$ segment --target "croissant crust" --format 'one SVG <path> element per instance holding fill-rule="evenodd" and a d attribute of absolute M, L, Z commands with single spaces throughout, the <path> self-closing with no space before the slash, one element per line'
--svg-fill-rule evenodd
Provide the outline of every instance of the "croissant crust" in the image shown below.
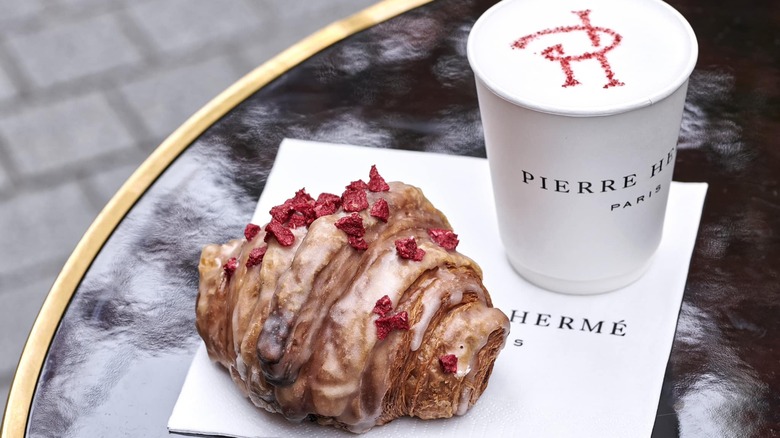
<path fill-rule="evenodd" d="M 364 190 L 369 206 L 385 200 L 390 211 L 386 221 L 373 215 L 370 207 L 353 214 L 340 209 L 290 230 L 295 241 L 284 247 L 271 230 L 255 229 L 256 235 L 219 245 L 209 245 L 203 248 L 199 266 L 200 280 L 195 322 L 211 358 L 225 367 L 240 390 L 257 406 L 295 421 L 307 419 L 360 433 L 404 415 L 432 419 L 464 414 L 485 390 L 495 359 L 503 347 L 510 327 L 506 316 L 494 307 L 483 284 L 481 268 L 469 258 L 436 242 L 427 230 L 452 230 L 445 216 L 431 205 L 419 188 L 393 181 L 382 191 Z M 352 214 L 360 215 L 364 230 L 365 250 L 335 223 Z M 419 260 L 401 257 L 395 241 L 412 238 L 425 255 Z M 408 323 L 405 327 L 402 320 L 405 311 Z M 385 320 L 389 329 L 380 327 Z"/>

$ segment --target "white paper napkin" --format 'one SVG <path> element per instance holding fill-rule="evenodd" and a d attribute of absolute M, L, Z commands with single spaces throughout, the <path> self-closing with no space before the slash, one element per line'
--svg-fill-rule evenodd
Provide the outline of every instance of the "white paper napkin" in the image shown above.
<path fill-rule="evenodd" d="M 477 261 L 484 270 L 484 282 L 497 306 L 513 319 L 507 345 L 497 359 L 489 385 L 477 404 L 464 416 L 446 420 L 426 421 L 404 418 L 369 431 L 369 437 L 493 437 L 512 436 L 545 437 L 641 437 L 651 433 L 707 187 L 704 183 L 672 183 L 663 238 L 651 268 L 639 281 L 619 291 L 595 296 L 571 296 L 544 291 L 525 281 L 514 272 L 505 257 L 498 234 L 487 161 L 483 159 L 299 141 L 284 140 L 252 221 L 265 224 L 269 219 L 268 211 L 303 187 L 315 197 L 321 192 L 341 193 L 346 183 L 361 178 L 367 181 L 370 165 L 375 164 L 387 181 L 398 180 L 421 187 L 433 204 L 447 215 L 461 242 L 457 250 Z M 258 409 L 242 396 L 224 369 L 211 363 L 202 344 L 194 359 L 168 425 L 171 432 L 239 437 L 315 437 L 348 436 L 352 434 L 310 423 L 296 424 Z"/>

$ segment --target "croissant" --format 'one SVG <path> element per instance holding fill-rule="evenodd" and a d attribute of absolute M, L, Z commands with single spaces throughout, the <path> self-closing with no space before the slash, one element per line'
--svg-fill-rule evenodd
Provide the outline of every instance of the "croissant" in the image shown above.
<path fill-rule="evenodd" d="M 303 190 L 271 211 L 271 221 L 264 227 L 247 224 L 245 238 L 203 248 L 199 266 L 200 280 L 195 322 L 211 359 L 227 368 L 238 388 L 257 406 L 295 421 L 309 420 L 359 433 L 405 415 L 429 420 L 465 414 L 486 388 L 495 360 L 509 333 L 509 319 L 493 305 L 481 281 L 482 271 L 475 262 L 456 251 L 458 240 L 444 215 L 433 207 L 418 188 L 398 182 L 387 183 L 372 166 L 369 182 L 354 181 L 341 196 L 324 193 L 315 200 Z"/>

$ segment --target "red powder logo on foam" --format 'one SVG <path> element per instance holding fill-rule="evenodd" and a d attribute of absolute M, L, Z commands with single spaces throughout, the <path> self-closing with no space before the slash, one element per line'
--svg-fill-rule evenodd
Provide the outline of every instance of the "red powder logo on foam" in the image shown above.
<path fill-rule="evenodd" d="M 520 38 L 512 43 L 512 49 L 525 49 L 533 41 L 543 36 L 584 31 L 589 39 L 594 50 L 576 55 L 567 54 L 562 44 L 556 44 L 548 47 L 541 52 L 542 56 L 551 61 L 559 62 L 566 79 L 562 87 L 576 86 L 581 84 L 574 76 L 574 72 L 571 63 L 593 59 L 597 60 L 603 70 L 608 81 L 602 88 L 608 88 L 626 85 L 614 77 L 615 75 L 606 56 L 607 52 L 611 51 L 621 43 L 622 36 L 612 29 L 592 25 L 589 16 L 592 10 L 573 11 L 582 21 L 582 25 L 561 26 L 536 32 Z M 611 43 L 607 45 L 602 45 L 602 34 L 611 37 Z"/>

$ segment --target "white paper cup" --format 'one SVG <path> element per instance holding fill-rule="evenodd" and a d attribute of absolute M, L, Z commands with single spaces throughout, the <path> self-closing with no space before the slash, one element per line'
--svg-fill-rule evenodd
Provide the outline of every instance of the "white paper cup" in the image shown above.
<path fill-rule="evenodd" d="M 506 0 L 489 9 L 475 24 L 468 39 L 467 55 L 475 76 L 501 236 L 510 262 L 523 277 L 544 288 L 565 293 L 590 294 L 618 289 L 638 279 L 646 271 L 660 242 L 688 79 L 698 56 L 696 37 L 686 20 L 667 4 L 656 0 Z"/>

